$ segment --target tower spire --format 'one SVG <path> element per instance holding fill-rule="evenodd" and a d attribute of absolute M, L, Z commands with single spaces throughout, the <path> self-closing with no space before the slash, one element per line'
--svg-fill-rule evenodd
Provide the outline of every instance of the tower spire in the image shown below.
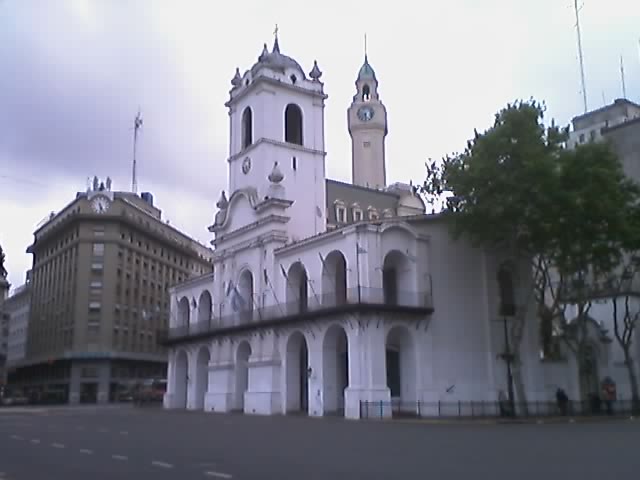
<path fill-rule="evenodd" d="M 278 33 L 279 29 L 277 23 L 275 24 L 274 35 L 274 43 L 272 51 L 275 52 L 280 53 L 280 50 L 278 38 Z"/>
<path fill-rule="evenodd" d="M 623 57 L 621 54 L 620 59 L 621 80 L 622 84 L 622 94 L 624 99 L 627 99 L 626 90 L 625 73 L 624 68 L 624 64 Z"/>
<path fill-rule="evenodd" d="M 364 37 L 364 47 L 365 61 L 367 61 L 367 53 L 368 55 L 367 48 L 367 35 L 365 32 Z"/>

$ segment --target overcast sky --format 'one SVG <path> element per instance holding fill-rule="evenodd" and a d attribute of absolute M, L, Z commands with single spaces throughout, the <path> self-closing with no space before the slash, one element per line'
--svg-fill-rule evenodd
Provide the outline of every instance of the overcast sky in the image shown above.
<path fill-rule="evenodd" d="M 139 144 L 139 189 L 152 191 L 166 219 L 203 243 L 212 239 L 205 227 L 212 222 L 215 201 L 227 182 L 228 116 L 224 106 L 236 66 L 245 71 L 256 61 L 264 42 L 272 45 L 274 25 L 278 23 L 281 52 L 296 59 L 308 73 L 317 58 L 329 97 L 326 109 L 327 170 L 330 177 L 350 181 L 350 143 L 345 114 L 354 93 L 354 80 L 363 60 L 363 34 L 368 33 L 369 59 L 377 74 L 381 98 L 388 110 L 387 164 L 388 182 L 422 180 L 425 160 L 463 149 L 474 128 L 482 131 L 491 124 L 494 113 L 511 100 L 531 97 L 546 101 L 550 115 L 563 124 L 583 111 L 577 53 L 573 0 L 550 0 L 344 1 L 311 2 L 276 0 L 244 0 L 238 3 L 209 0 L 0 0 L 0 243 L 6 252 L 10 283 L 19 286 L 32 258 L 25 253 L 36 224 L 51 211 L 59 211 L 85 187 L 87 176 L 113 177 L 115 189 L 130 189 L 133 121 L 139 106 L 145 120 Z M 640 3 L 636 0 L 584 0 L 581 14 L 589 107 L 596 108 L 622 95 L 619 55 L 624 55 L 628 98 L 640 102 Z"/>

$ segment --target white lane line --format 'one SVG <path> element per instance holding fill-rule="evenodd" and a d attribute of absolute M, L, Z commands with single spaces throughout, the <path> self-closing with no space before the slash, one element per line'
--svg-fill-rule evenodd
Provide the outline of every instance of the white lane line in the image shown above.
<path fill-rule="evenodd" d="M 230 474 L 220 472 L 210 471 L 206 471 L 205 474 L 206 475 L 213 477 L 228 479 L 232 478 L 232 475 Z"/>
<path fill-rule="evenodd" d="M 52 447 L 61 449 L 65 448 L 65 445 L 60 443 L 52 443 L 51 445 Z"/>
<path fill-rule="evenodd" d="M 164 468 L 173 468 L 173 465 L 165 462 L 157 461 L 153 461 L 150 463 L 154 466 Z"/>
<path fill-rule="evenodd" d="M 93 454 L 93 451 L 88 449 L 80 449 L 79 452 L 83 454 L 89 454 L 87 455 Z"/>
<path fill-rule="evenodd" d="M 40 440 L 38 439 L 32 439 L 31 442 L 33 444 L 40 444 Z"/>
<path fill-rule="evenodd" d="M 99 429 L 98 430 L 99 433 L 104 433 L 108 432 L 108 429 L 104 428 L 101 428 Z"/>
<path fill-rule="evenodd" d="M 128 432 L 126 431 L 120 431 L 120 434 L 123 435 L 128 435 Z"/>
<path fill-rule="evenodd" d="M 124 461 L 128 460 L 128 457 L 123 455 L 112 455 L 112 458 L 115 460 L 119 460 Z"/>
<path fill-rule="evenodd" d="M 23 438 L 21 436 L 17 435 L 13 434 L 15 435 L 11 435 L 11 438 L 15 440 L 22 440 Z"/>

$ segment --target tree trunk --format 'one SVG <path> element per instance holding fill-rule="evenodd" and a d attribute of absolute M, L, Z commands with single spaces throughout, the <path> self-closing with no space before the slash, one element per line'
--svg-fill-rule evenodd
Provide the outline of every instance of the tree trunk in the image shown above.
<path fill-rule="evenodd" d="M 523 337 L 524 331 L 526 312 L 520 314 L 513 319 L 513 327 L 511 330 L 511 341 L 514 357 L 514 361 L 512 364 L 512 378 L 515 394 L 515 400 L 521 407 L 521 414 L 527 416 L 528 412 L 527 397 L 522 374 L 520 349 Z"/>
<path fill-rule="evenodd" d="M 632 409 L 633 413 L 638 413 L 640 410 L 640 394 L 638 388 L 638 380 L 636 376 L 635 370 L 635 366 L 632 358 L 628 351 L 628 348 L 623 349 L 625 361 L 625 363 L 629 377 L 632 400 Z"/>

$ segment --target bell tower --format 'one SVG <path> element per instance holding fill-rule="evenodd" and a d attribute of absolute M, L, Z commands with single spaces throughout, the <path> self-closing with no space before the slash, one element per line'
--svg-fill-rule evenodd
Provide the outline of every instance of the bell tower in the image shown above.
<path fill-rule="evenodd" d="M 387 121 L 387 112 L 378 95 L 378 82 L 374 71 L 368 61 L 367 53 L 355 83 L 356 93 L 348 110 L 348 126 L 352 141 L 352 184 L 372 188 L 386 188 L 385 143 L 385 138 L 388 132 Z"/>

